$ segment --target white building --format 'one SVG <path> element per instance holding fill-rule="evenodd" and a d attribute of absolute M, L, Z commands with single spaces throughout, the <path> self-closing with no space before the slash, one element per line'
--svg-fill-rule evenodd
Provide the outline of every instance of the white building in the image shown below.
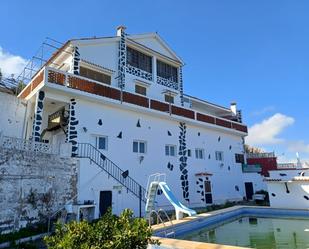
<path fill-rule="evenodd" d="M 296 169 L 291 169 L 270 171 L 270 177 L 264 179 L 267 184 L 267 189 L 269 193 L 270 205 L 272 207 L 279 208 L 300 209 L 304 209 L 308 210 L 309 206 L 309 176 L 308 178 L 309 168 L 294 168 Z"/>
<path fill-rule="evenodd" d="M 146 184 L 149 175 L 159 172 L 167 174 L 167 182 L 177 197 L 185 204 L 191 207 L 199 207 L 214 203 L 222 203 L 228 200 L 242 200 L 245 195 L 241 166 L 244 160 L 243 140 L 247 133 L 247 127 L 241 123 L 240 113 L 234 104 L 227 108 L 184 94 L 183 89 L 182 70 L 183 62 L 158 34 L 126 35 L 124 27 L 118 27 L 116 37 L 77 39 L 67 41 L 36 74 L 18 97 L 28 102 L 27 108 L 24 138 L 48 142 L 58 147 L 65 142 L 72 143 L 72 155 L 80 158 L 77 201 L 81 203 L 96 203 L 95 216 L 97 217 L 111 205 L 114 213 L 119 213 L 125 208 L 132 208 L 136 215 L 143 214 Z M 158 205 L 162 206 L 169 205 L 163 196 L 158 195 Z"/>

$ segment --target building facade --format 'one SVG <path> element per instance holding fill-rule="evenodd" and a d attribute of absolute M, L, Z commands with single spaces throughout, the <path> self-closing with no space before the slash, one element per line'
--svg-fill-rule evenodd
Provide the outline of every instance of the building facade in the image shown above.
<path fill-rule="evenodd" d="M 132 208 L 136 215 L 143 215 L 143 211 L 147 181 L 150 175 L 158 172 L 167 174 L 167 182 L 176 196 L 187 206 L 198 207 L 229 201 L 242 200 L 245 195 L 242 168 L 244 161 L 244 138 L 247 134 L 247 127 L 241 123 L 241 115 L 234 104 L 227 108 L 187 95 L 183 91 L 182 68 L 184 64 L 171 48 L 155 33 L 136 35 L 127 35 L 124 27 L 118 27 L 116 36 L 110 37 L 68 40 L 37 73 L 18 97 L 28 102 L 23 138 L 48 143 L 58 148 L 63 143 L 72 143 L 72 156 L 80 159 L 78 174 L 78 193 L 76 202 L 82 204 L 95 204 L 95 218 L 105 212 L 107 207 L 111 206 L 114 213 L 118 214 L 125 208 Z M 169 209 L 170 205 L 159 190 L 157 200 L 159 206 Z"/>

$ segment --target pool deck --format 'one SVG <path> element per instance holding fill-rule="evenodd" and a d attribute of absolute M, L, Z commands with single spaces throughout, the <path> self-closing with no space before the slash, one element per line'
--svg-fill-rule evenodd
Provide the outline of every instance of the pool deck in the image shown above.
<path fill-rule="evenodd" d="M 155 236 L 151 237 L 154 239 L 158 239 L 161 243 L 161 246 L 165 247 L 163 248 L 184 249 L 248 249 L 250 248 L 225 245 L 211 243 L 207 243 L 191 241 L 174 239 L 167 238 L 153 237 Z"/>
<path fill-rule="evenodd" d="M 235 206 L 218 210 L 212 211 L 206 213 L 202 213 L 195 216 L 187 217 L 180 220 L 172 220 L 174 226 L 177 225 L 186 223 L 199 219 L 205 219 L 205 218 L 220 214 L 241 209 L 242 208 L 256 208 L 257 206 L 242 206 L 236 205 L 238 206 Z M 164 228 L 171 226 L 170 224 L 166 224 L 165 226 L 161 223 L 162 224 L 154 225 L 152 227 L 153 231 L 157 231 Z M 258 206 L 259 208 L 268 208 L 270 207 Z"/>
<path fill-rule="evenodd" d="M 215 249 L 243 249 L 247 247 L 242 247 L 225 245 L 209 243 L 198 242 L 175 239 L 158 237 L 153 236 L 154 239 L 158 239 L 163 247 L 169 248 L 182 249 Z M 261 206 L 236 206 L 226 208 L 205 213 L 202 213 L 192 217 L 187 217 L 180 220 L 173 220 L 173 226 L 178 226 L 182 224 L 188 223 L 200 219 L 206 219 L 212 216 L 219 215 L 224 213 L 238 210 L 244 208 L 263 208 L 268 209 L 271 207 Z M 169 228 L 172 224 L 165 224 L 165 227 L 162 223 L 157 225 L 153 225 L 152 228 L 154 232 L 164 229 Z"/>

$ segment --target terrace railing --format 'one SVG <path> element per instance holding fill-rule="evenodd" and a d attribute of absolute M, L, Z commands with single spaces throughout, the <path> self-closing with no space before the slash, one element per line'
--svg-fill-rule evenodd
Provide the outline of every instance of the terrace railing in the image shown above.
<path fill-rule="evenodd" d="M 0 146 L 4 148 L 11 149 L 26 151 L 38 152 L 48 154 L 59 154 L 59 148 L 54 147 L 50 144 L 47 143 L 37 142 L 30 140 L 22 139 L 13 137 L 3 136 L 0 133 Z"/>
<path fill-rule="evenodd" d="M 45 84 L 54 84 L 66 87 L 72 89 L 92 94 L 124 103 L 154 110 L 163 113 L 167 113 L 176 117 L 183 117 L 190 120 L 194 120 L 222 128 L 235 130 L 240 132 L 247 133 L 247 126 L 229 119 L 208 114 L 209 113 L 202 113 L 191 108 L 186 108 L 175 104 L 171 104 L 129 92 L 120 89 L 88 78 L 62 71 L 54 68 L 44 67 L 32 80 L 24 89 L 18 97 L 26 99 L 30 97 L 33 91 L 35 91 Z"/>
<path fill-rule="evenodd" d="M 276 157 L 274 152 L 264 152 L 260 153 L 247 153 L 247 158 L 272 158 Z"/>

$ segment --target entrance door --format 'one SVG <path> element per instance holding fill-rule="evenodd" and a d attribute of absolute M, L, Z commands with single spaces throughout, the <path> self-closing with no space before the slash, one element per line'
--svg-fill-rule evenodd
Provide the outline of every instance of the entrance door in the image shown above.
<path fill-rule="evenodd" d="M 252 200 L 253 192 L 253 183 L 251 182 L 245 182 L 245 186 L 246 196 L 247 200 Z"/>
<path fill-rule="evenodd" d="M 204 181 L 204 185 L 205 199 L 206 204 L 211 204 L 213 203 L 211 189 L 211 182 L 209 180 L 205 180 L 207 181 Z"/>
<path fill-rule="evenodd" d="M 107 212 L 108 208 L 112 207 L 112 191 L 100 191 L 100 199 L 99 206 L 100 216 L 104 215 Z"/>

